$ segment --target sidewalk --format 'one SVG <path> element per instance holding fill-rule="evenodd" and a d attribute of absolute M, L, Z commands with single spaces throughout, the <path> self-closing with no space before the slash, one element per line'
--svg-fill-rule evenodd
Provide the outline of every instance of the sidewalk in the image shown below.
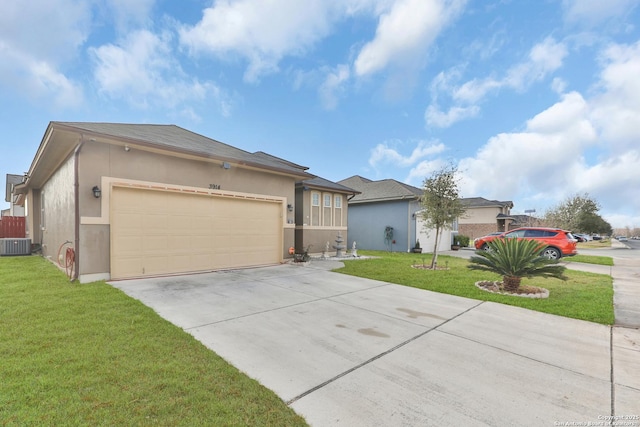
<path fill-rule="evenodd" d="M 610 256 L 614 257 L 614 267 L 571 262 L 571 258 L 567 258 L 567 268 L 601 274 L 606 274 L 611 275 L 613 279 L 614 301 L 615 326 L 640 329 L 640 259 L 636 259 L 627 257 L 616 257 L 614 251 L 627 249 L 628 247 L 622 243 L 614 240 L 611 247 L 612 251 Z M 588 250 L 583 251 L 588 255 Z"/>

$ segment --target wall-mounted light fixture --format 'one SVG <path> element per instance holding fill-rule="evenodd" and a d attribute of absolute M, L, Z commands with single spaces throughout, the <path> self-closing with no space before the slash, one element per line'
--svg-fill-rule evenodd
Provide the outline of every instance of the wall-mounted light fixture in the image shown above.
<path fill-rule="evenodd" d="M 290 212 L 294 211 L 293 210 L 293 205 L 291 204 L 287 204 L 287 210 Z"/>
<path fill-rule="evenodd" d="M 100 198 L 101 196 L 101 190 L 97 185 L 92 188 L 93 196 L 96 198 Z"/>
<path fill-rule="evenodd" d="M 225 169 L 230 169 L 231 167 L 230 163 L 226 162 L 223 162 L 222 164 L 222 168 Z"/>

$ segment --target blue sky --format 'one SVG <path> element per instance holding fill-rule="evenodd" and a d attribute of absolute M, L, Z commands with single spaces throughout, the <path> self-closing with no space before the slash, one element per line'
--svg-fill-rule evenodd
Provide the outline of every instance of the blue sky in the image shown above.
<path fill-rule="evenodd" d="M 175 124 L 251 152 L 260 150 L 309 167 L 309 172 L 337 182 L 356 174 L 372 179 L 392 178 L 416 186 L 445 164 L 454 163 L 461 173 L 462 196 L 514 201 L 514 214 L 533 209 L 540 214 L 572 195 L 587 193 L 601 204 L 601 215 L 615 227 L 640 227 L 640 9 L 638 0 L 481 0 L 29 0 L 3 0 L 0 4 L 0 174 L 27 172 L 49 121 L 77 121 Z"/>

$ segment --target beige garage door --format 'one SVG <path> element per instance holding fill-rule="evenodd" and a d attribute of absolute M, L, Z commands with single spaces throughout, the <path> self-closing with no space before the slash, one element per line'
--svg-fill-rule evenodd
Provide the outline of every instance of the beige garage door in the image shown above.
<path fill-rule="evenodd" d="M 123 187 L 113 187 L 111 197 L 111 278 L 116 279 L 274 264 L 282 261 L 283 231 L 281 214 L 282 204 L 277 200 L 255 198 L 201 195 Z"/>

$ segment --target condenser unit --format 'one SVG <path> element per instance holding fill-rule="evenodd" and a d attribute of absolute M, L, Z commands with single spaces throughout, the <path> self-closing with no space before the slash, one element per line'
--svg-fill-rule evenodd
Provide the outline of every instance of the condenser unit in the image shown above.
<path fill-rule="evenodd" d="M 21 255 L 31 255 L 31 239 L 27 238 L 0 238 L 0 256 Z"/>

